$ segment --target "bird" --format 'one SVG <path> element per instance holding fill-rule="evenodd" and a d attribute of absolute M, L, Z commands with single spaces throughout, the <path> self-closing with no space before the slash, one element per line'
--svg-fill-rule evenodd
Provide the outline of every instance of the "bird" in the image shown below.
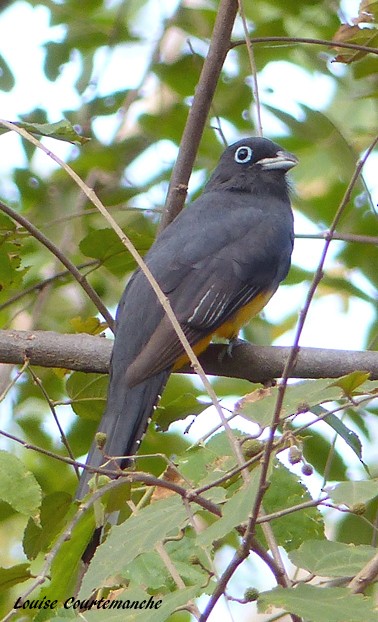
<path fill-rule="evenodd" d="M 205 350 L 214 336 L 234 340 L 243 326 L 265 306 L 289 271 L 294 240 L 290 185 L 286 173 L 299 162 L 296 157 L 269 139 L 261 137 L 246 137 L 227 147 L 199 197 L 181 211 L 177 217 L 160 233 L 145 257 L 145 262 L 169 301 L 187 339 L 197 355 Z M 98 429 L 105 441 L 101 448 L 94 442 L 87 457 L 87 466 L 95 469 L 104 464 L 124 468 L 130 464 L 130 457 L 137 452 L 155 407 L 170 375 L 188 362 L 183 347 L 167 315 L 142 270 L 138 268 L 131 277 L 122 296 L 116 313 L 115 336 L 110 367 L 110 377 L 106 407 Z M 77 493 L 78 500 L 88 492 L 88 483 L 92 476 L 90 469 L 84 469 Z M 112 457 L 122 458 L 109 462 Z"/>

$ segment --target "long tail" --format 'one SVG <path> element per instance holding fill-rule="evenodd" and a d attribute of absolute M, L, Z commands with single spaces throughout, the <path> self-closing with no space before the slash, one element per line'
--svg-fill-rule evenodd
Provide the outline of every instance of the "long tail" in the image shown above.
<path fill-rule="evenodd" d="M 86 464 L 97 469 L 107 461 L 106 457 L 117 457 L 134 455 L 143 437 L 155 406 L 163 390 L 169 376 L 170 370 L 159 373 L 152 377 L 131 388 L 127 387 L 124 378 L 111 377 L 108 396 L 107 405 L 98 430 L 106 435 L 106 442 L 102 451 L 93 443 L 87 458 Z M 88 470 L 84 470 L 82 474 L 75 498 L 81 499 L 88 491 L 88 482 L 94 475 Z M 127 459 L 117 460 L 117 464 L 122 468 L 127 465 Z"/>

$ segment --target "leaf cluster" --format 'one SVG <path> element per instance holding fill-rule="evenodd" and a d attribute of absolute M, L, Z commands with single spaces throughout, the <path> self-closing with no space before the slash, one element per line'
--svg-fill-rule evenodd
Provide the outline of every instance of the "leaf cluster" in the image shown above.
<path fill-rule="evenodd" d="M 287 385 L 277 426 L 271 427 L 280 387 L 262 388 L 237 379 L 213 379 L 213 387 L 238 424 L 234 435 L 246 464 L 243 477 L 226 433 L 219 428 L 194 444 L 171 423 L 190 429 L 208 415 L 209 401 L 196 380 L 180 374 L 171 378 L 134 466 L 137 477 L 127 473 L 115 486 L 100 474 L 93 477 L 94 493 L 79 505 L 72 501 L 78 480 L 72 463 L 86 454 L 106 403 L 106 376 L 39 367 L 29 370 L 27 360 L 22 370 L 7 369 L 1 391 L 7 420 L 4 449 L 0 453 L 0 609 L 6 616 L 18 597 L 59 600 L 58 610 L 23 610 L 24 619 L 42 620 L 76 618 L 79 611 L 62 609 L 63 601 L 74 594 L 84 600 L 95 590 L 109 598 L 141 600 L 148 594 L 164 601 L 152 619 L 178 621 L 198 616 L 197 597 L 204 595 L 210 604 L 220 595 L 263 613 L 278 608 L 313 622 L 354 622 L 376 620 L 374 575 L 359 595 L 346 587 L 376 556 L 377 501 L 375 444 L 377 383 L 368 379 L 367 369 L 334 382 L 326 379 Z M 62 37 L 45 42 L 42 72 L 50 82 L 59 81 L 67 65 L 76 69 L 77 108 L 61 110 L 63 119 L 51 119 L 48 104 L 18 117 L 18 125 L 40 138 L 53 150 L 57 140 L 65 144 L 65 159 L 107 207 L 143 257 L 153 241 L 185 124 L 200 77 L 218 9 L 218 2 L 179 3 L 161 8 L 158 36 L 149 34 L 154 1 L 47 0 L 27 1 L 29 10 L 40 4 L 49 12 L 51 27 L 61 27 Z M 377 2 L 363 1 L 353 25 L 340 24 L 339 14 L 318 0 L 301 3 L 265 0 L 243 6 L 252 38 L 258 83 L 273 65 L 284 72 L 295 67 L 298 76 L 327 79 L 330 97 L 321 110 L 296 94 L 295 111 L 273 96 L 279 87 L 273 82 L 260 90 L 265 133 L 296 154 L 301 162 L 294 174 L 293 206 L 309 229 L 297 229 L 296 234 L 318 233 L 319 239 L 330 226 L 359 160 L 375 139 L 377 104 Z M 20 142 L 25 164 L 12 167 L 0 186 L 1 198 L 37 227 L 75 264 L 112 313 L 136 263 L 85 195 L 56 163 L 42 168 L 37 147 L 23 138 Z M 0 211 L 0 315 L 2 328 L 100 334 L 106 328 L 92 300 L 40 240 Z M 336 230 L 341 241 L 332 243 L 332 258 L 316 291 L 316 303 L 336 296 L 343 314 L 356 300 L 370 312 L 365 345 L 376 350 L 378 324 L 375 292 L 378 284 L 376 211 L 366 184 L 359 178 Z M 257 132 L 251 68 L 240 17 L 234 28 L 232 45 L 219 80 L 196 159 L 188 199 L 197 196 L 227 142 Z M 277 323 L 262 315 L 244 330 L 246 339 L 266 345 L 293 332 L 313 271 L 299 264 L 296 258 L 285 285 L 294 304 Z M 119 524 L 108 527 L 80 587 L 81 557 L 96 525 L 116 510 Z M 283 580 L 271 542 L 285 550 L 297 572 Z M 254 569 L 262 562 L 273 574 L 279 586 L 268 590 L 248 568 L 247 557 Z M 11 92 L 16 80 L 11 62 L 0 56 L 0 88 Z M 111 620 L 149 620 L 147 614 L 113 610 Z M 306 252 L 316 265 L 323 242 L 307 237 Z M 143 56 L 144 69 L 131 81 L 132 60 Z M 116 88 L 102 86 L 109 71 L 117 73 Z M 228 585 L 227 571 L 240 564 L 240 576 Z M 87 620 L 104 619 L 104 611 L 86 611 Z M 361 50 L 338 47 L 346 43 L 361 45 Z"/>

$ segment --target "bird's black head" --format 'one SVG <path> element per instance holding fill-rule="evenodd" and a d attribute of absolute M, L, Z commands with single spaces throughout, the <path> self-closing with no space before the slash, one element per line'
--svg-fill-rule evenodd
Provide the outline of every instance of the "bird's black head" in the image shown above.
<path fill-rule="evenodd" d="M 285 173 L 297 164 L 298 160 L 294 155 L 284 150 L 277 144 L 266 138 L 253 137 L 243 139 L 229 146 L 224 152 L 206 187 L 206 191 L 218 189 L 227 190 L 252 191 L 258 182 L 262 183 L 277 182 L 281 181 L 285 183 Z"/>

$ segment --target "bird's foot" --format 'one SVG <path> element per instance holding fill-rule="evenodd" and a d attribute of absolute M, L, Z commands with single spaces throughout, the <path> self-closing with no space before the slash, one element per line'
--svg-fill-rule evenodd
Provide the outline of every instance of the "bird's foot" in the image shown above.
<path fill-rule="evenodd" d="M 222 362 L 226 355 L 227 356 L 231 358 L 232 358 L 234 348 L 239 347 L 237 346 L 243 345 L 250 342 L 248 342 L 238 337 L 234 337 L 229 340 L 228 344 L 226 344 L 224 348 L 221 352 L 219 356 L 219 361 Z"/>

